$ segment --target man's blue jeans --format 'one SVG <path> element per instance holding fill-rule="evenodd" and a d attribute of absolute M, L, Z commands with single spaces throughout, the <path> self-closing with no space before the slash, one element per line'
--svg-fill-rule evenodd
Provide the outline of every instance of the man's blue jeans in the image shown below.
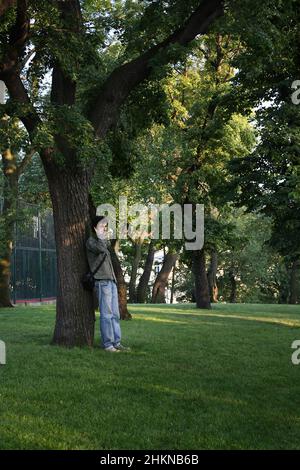
<path fill-rule="evenodd" d="M 97 295 L 99 303 L 100 319 L 100 330 L 103 348 L 108 348 L 116 345 L 120 343 L 121 339 L 120 318 L 117 286 L 115 282 L 111 280 L 96 280 L 95 285 Z"/>

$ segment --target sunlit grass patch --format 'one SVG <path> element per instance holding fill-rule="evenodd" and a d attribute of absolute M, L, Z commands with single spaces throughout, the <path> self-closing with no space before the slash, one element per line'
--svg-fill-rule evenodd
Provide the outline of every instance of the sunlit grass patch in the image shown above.
<path fill-rule="evenodd" d="M 99 348 L 67 349 L 49 345 L 54 325 L 55 307 L 20 307 L 0 310 L 0 338 L 7 343 L 7 365 L 0 367 L 0 449 L 9 449 L 249 449 L 299 449 L 300 421 L 300 367 L 291 364 L 291 343 L 300 337 L 300 306 L 217 304 L 209 311 L 196 309 L 194 304 L 172 305 L 130 305 L 133 321 L 122 323 L 123 340 L 133 349 L 130 353 L 108 354 Z M 95 345 L 99 344 L 99 318 L 97 313 Z"/>

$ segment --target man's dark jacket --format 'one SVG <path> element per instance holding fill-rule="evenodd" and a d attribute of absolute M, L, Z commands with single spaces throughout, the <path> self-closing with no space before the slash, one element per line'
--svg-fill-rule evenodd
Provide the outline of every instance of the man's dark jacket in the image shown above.
<path fill-rule="evenodd" d="M 93 271 L 101 261 L 106 253 L 106 257 L 100 268 L 98 269 L 94 275 L 95 280 L 113 280 L 117 283 L 113 268 L 113 267 L 107 241 L 90 236 L 86 242 L 87 255 L 89 266 L 91 271 Z"/>

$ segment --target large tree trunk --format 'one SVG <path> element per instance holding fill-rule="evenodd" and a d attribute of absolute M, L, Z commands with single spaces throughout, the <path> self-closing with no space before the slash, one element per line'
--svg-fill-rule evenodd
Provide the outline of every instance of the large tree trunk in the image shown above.
<path fill-rule="evenodd" d="M 69 347 L 87 345 L 92 347 L 94 338 L 94 325 L 95 321 L 94 300 L 90 292 L 84 290 L 80 281 L 81 276 L 88 268 L 85 245 L 89 232 L 90 221 L 88 197 L 88 183 L 86 173 L 75 166 L 57 166 L 54 162 L 43 159 L 44 167 L 48 180 L 53 209 L 54 224 L 56 244 L 58 280 L 56 310 L 56 323 L 52 343 Z"/>
<path fill-rule="evenodd" d="M 195 286 L 196 308 L 209 309 L 211 308 L 208 283 L 206 271 L 205 254 L 203 247 L 201 250 L 194 250 L 191 255 L 192 257 L 192 268 L 194 276 Z"/>
<path fill-rule="evenodd" d="M 135 242 L 134 243 L 134 255 L 132 263 L 132 267 L 131 272 L 129 286 L 129 302 L 132 303 L 136 303 L 137 299 L 136 285 L 137 273 L 139 265 L 141 259 L 142 249 L 142 243 L 139 241 Z"/>
<path fill-rule="evenodd" d="M 0 255 L 0 307 L 13 307 L 10 297 L 11 260 L 14 234 L 14 225 L 16 218 L 16 211 L 18 191 L 18 178 L 16 170 L 16 159 L 14 154 L 8 149 L 2 153 L 2 164 L 4 176 L 3 204 L 3 208 L 1 216 Z"/>
<path fill-rule="evenodd" d="M 299 293 L 299 277 L 300 260 L 298 259 L 297 259 L 293 261 L 290 276 L 290 289 L 289 304 L 297 304 Z"/>
<path fill-rule="evenodd" d="M 210 298 L 211 302 L 215 303 L 218 302 L 218 289 L 216 279 L 217 281 L 216 274 L 217 274 L 218 260 L 217 251 L 213 250 L 212 249 L 211 254 L 210 264 L 207 275 L 209 288 Z"/>
<path fill-rule="evenodd" d="M 149 244 L 147 256 L 144 267 L 144 270 L 139 282 L 137 289 L 137 302 L 140 303 L 145 303 L 147 294 L 147 290 L 151 274 L 154 258 L 155 250 L 153 245 L 153 241 L 151 240 Z"/>
<path fill-rule="evenodd" d="M 114 270 L 117 281 L 119 302 L 120 316 L 122 320 L 129 320 L 133 317 L 128 310 L 127 305 L 127 288 L 120 261 L 117 253 L 118 249 L 118 240 L 112 240 L 111 245 L 112 246 L 111 253 L 111 257 Z"/>
<path fill-rule="evenodd" d="M 164 258 L 163 264 L 161 269 L 157 276 L 153 287 L 152 296 L 152 303 L 166 303 L 165 294 L 166 289 L 169 277 L 173 267 L 175 265 L 178 255 L 174 253 L 168 252 Z"/>

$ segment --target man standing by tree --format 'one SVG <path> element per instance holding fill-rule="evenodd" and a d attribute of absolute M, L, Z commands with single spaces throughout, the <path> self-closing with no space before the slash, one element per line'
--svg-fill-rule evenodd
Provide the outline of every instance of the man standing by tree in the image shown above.
<path fill-rule="evenodd" d="M 117 281 L 115 275 L 107 243 L 108 232 L 107 229 L 107 219 L 103 216 L 95 216 L 92 221 L 92 231 L 96 233 L 97 239 L 93 236 L 89 237 L 86 243 L 88 262 L 92 272 L 100 265 L 94 275 L 96 292 L 99 303 L 100 317 L 100 330 L 103 347 L 105 351 L 112 352 L 126 351 L 130 349 L 125 347 L 121 343 L 120 317 L 118 299 Z"/>

